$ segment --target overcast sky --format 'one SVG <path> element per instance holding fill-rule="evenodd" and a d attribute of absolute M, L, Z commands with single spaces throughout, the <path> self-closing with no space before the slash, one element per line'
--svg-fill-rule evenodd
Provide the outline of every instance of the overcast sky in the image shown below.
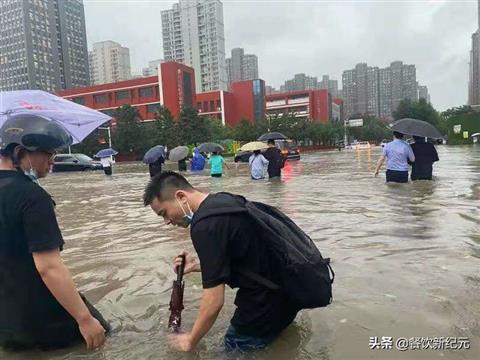
<path fill-rule="evenodd" d="M 227 58 L 234 47 L 243 47 L 246 53 L 257 54 L 259 61 L 259 75 L 268 84 L 277 88 L 296 73 L 304 73 L 320 78 L 325 73 L 338 80 L 341 88 L 341 75 L 344 70 L 353 68 L 358 62 L 366 62 L 371 66 L 387 67 L 394 60 L 401 60 L 408 64 L 416 64 L 418 82 L 428 86 L 433 105 L 440 110 L 466 103 L 467 97 L 469 52 L 471 47 L 471 35 L 477 28 L 477 0 L 434 1 L 430 0 L 368 1 L 325 1 L 223 0 Z M 110 0 L 84 0 L 88 43 L 90 49 L 92 43 L 105 40 L 115 40 L 130 49 L 132 72 L 137 74 L 151 60 L 163 57 L 160 11 L 169 8 L 176 1 Z"/>

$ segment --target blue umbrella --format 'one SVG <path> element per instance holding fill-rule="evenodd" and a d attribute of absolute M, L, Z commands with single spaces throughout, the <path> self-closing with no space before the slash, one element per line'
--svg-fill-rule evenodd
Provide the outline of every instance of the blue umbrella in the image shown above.
<path fill-rule="evenodd" d="M 94 157 L 99 158 L 104 158 L 113 156 L 119 153 L 115 150 L 111 148 L 106 148 L 108 149 L 103 149 L 97 152 Z"/>
<path fill-rule="evenodd" d="M 145 154 L 143 158 L 143 162 L 147 164 L 150 164 L 155 162 L 161 157 L 165 158 L 165 150 L 164 146 L 160 145 L 157 145 L 148 150 Z"/>
<path fill-rule="evenodd" d="M 44 116 L 63 125 L 73 138 L 73 144 L 81 142 L 92 132 L 101 125 L 111 120 L 111 117 L 100 112 L 54 95 L 44 91 L 36 90 L 20 90 L 16 91 L 0 92 L 0 128 L 6 120 L 9 114 L 26 113 L 30 113 Z"/>

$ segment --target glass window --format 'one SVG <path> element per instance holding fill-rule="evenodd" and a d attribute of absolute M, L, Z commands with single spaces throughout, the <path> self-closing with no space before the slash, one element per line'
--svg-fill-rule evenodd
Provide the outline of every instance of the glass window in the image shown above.
<path fill-rule="evenodd" d="M 83 97 L 76 97 L 71 100 L 76 103 L 81 105 L 85 105 L 85 98 Z"/>
<path fill-rule="evenodd" d="M 124 90 L 122 91 L 118 91 L 115 93 L 116 99 L 116 100 L 120 100 L 129 99 L 130 95 L 128 90 Z"/>
<path fill-rule="evenodd" d="M 148 104 L 147 107 L 147 111 L 148 113 L 152 113 L 152 114 L 158 111 L 159 111 L 160 107 L 160 105 L 158 104 Z"/>
<path fill-rule="evenodd" d="M 98 104 L 99 103 L 106 103 L 107 101 L 107 95 L 105 94 L 100 94 L 98 95 L 94 95 L 94 102 Z"/>
<path fill-rule="evenodd" d="M 152 87 L 146 87 L 144 88 L 140 88 L 139 90 L 139 94 L 140 98 L 151 97 L 154 95 L 154 92 Z"/>

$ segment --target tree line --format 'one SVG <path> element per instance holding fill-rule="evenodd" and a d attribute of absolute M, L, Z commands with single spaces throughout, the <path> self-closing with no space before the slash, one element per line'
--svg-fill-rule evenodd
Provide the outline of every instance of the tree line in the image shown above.
<path fill-rule="evenodd" d="M 254 141 L 262 134 L 269 131 L 278 131 L 302 145 L 312 145 L 335 146 L 343 141 L 345 129 L 342 122 L 331 122 L 323 123 L 310 121 L 304 118 L 298 118 L 293 114 L 277 116 L 252 123 L 243 118 L 235 127 L 223 126 L 219 119 L 202 116 L 193 108 L 184 108 L 178 119 L 174 119 L 168 108 L 160 107 L 157 112 L 154 121 L 146 122 L 142 121 L 136 108 L 129 105 L 124 105 L 115 111 L 116 126 L 112 129 L 113 147 L 119 152 L 141 155 L 151 147 L 160 144 L 165 145 L 170 148 L 180 145 L 197 145 L 204 142 L 219 142 L 228 139 L 244 142 Z M 393 115 L 395 120 L 408 117 L 426 121 L 437 127 L 449 139 L 449 143 L 469 143 L 471 139 L 463 139 L 463 131 L 480 132 L 480 122 L 478 113 L 468 106 L 449 109 L 441 113 L 435 110 L 432 105 L 421 98 L 419 101 L 402 100 Z M 354 139 L 378 143 L 385 139 L 391 139 L 391 134 L 387 121 L 367 114 L 354 114 L 349 118 L 363 118 L 364 122 L 362 127 L 346 127 L 349 142 Z M 105 131 L 96 130 L 84 142 L 73 147 L 75 152 L 82 152 L 90 155 L 107 146 Z M 463 124 L 462 134 L 455 134 L 452 127 L 458 123 Z"/>

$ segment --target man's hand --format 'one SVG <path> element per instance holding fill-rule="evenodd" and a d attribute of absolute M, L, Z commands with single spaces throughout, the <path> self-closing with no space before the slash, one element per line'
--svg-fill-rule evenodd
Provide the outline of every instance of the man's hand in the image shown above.
<path fill-rule="evenodd" d="M 103 345 L 106 339 L 105 334 L 105 330 L 102 326 L 97 319 L 90 315 L 90 316 L 83 320 L 78 323 L 80 332 L 84 339 L 88 350 L 93 350 L 97 349 Z"/>
<path fill-rule="evenodd" d="M 191 338 L 190 333 L 183 333 L 181 334 L 172 334 L 168 336 L 168 341 L 170 346 L 176 350 L 179 351 L 188 352 L 192 351 L 193 347 L 191 340 Z"/>
<path fill-rule="evenodd" d="M 187 251 L 183 251 L 177 255 L 173 260 L 173 269 L 175 273 L 177 273 L 177 269 L 181 264 L 182 260 L 181 256 L 184 255 L 185 257 L 185 263 L 184 274 L 187 274 L 191 272 L 199 272 L 200 270 L 200 265 L 197 259 L 189 253 Z"/>

